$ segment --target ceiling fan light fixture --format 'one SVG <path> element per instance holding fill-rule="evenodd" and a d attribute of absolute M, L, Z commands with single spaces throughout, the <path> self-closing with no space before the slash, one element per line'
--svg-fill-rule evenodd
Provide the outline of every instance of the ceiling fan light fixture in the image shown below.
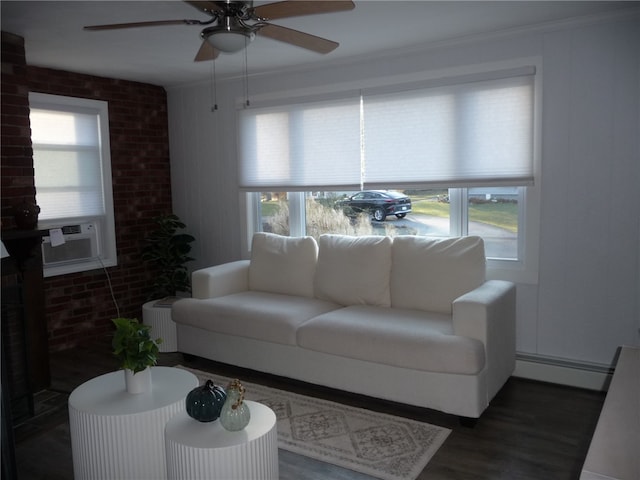
<path fill-rule="evenodd" d="M 215 48 L 223 52 L 230 53 L 237 52 L 245 48 L 245 46 L 255 38 L 255 34 L 252 32 L 219 31 L 212 34 L 207 37 L 207 41 Z"/>
<path fill-rule="evenodd" d="M 254 31 L 247 27 L 243 26 L 229 18 L 227 18 L 223 25 L 219 25 L 208 28 L 202 31 L 202 37 L 216 49 L 223 52 L 230 53 L 237 52 L 245 48 L 248 44 L 254 40 L 255 36 Z"/>

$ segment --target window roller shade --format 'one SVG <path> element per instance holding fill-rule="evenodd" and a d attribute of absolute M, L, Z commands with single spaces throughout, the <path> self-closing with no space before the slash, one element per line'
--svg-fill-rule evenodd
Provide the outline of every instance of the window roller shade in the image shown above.
<path fill-rule="evenodd" d="M 361 171 L 360 164 L 360 107 L 358 98 L 343 100 L 240 111 L 240 154 L 239 171 L 240 187 L 245 190 L 286 191 L 306 190 L 327 186 L 341 187 L 345 189 L 359 188 Z"/>
<path fill-rule="evenodd" d="M 438 87 L 387 94 L 364 96 L 364 132 L 365 163 L 364 182 L 368 187 L 388 185 L 402 186 L 423 185 L 462 187 L 482 186 L 527 185 L 533 183 L 533 92 L 532 77 L 516 77 L 445 87 Z"/>
<path fill-rule="evenodd" d="M 527 185 L 533 184 L 533 67 L 455 78 L 365 90 L 362 97 L 246 110 L 240 112 L 240 187 L 247 191 L 358 190 L 363 183 L 366 188 L 453 187 Z"/>
<path fill-rule="evenodd" d="M 32 108 L 30 114 L 37 203 L 41 206 L 40 220 L 97 216 L 106 214 L 102 183 L 102 169 L 100 147 L 99 122 L 97 113 L 86 113 L 85 109 L 61 111 Z"/>

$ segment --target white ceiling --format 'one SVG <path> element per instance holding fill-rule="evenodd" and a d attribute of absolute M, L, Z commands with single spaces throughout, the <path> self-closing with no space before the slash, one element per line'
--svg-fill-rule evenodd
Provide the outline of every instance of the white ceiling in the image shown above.
<path fill-rule="evenodd" d="M 201 42 L 198 34 L 204 27 L 196 25 L 161 26 L 105 31 L 83 31 L 82 26 L 89 25 L 158 20 L 195 19 L 209 19 L 190 5 L 178 0 L 168 1 L 19 1 L 1 0 L 1 30 L 22 36 L 25 40 L 26 55 L 28 64 L 102 76 L 125 79 L 167 86 L 210 79 L 212 62 L 193 62 Z M 404 48 L 422 46 L 463 37 L 585 16 L 595 15 L 633 6 L 637 2 L 595 1 L 410 1 L 356 0 L 356 10 L 339 13 L 292 18 L 271 22 L 339 42 L 340 46 L 328 55 L 322 55 L 260 36 L 247 48 L 246 57 L 249 73 L 255 73 L 300 66 L 349 61 L 353 57 L 390 54 Z M 215 63 L 216 75 L 221 77 L 241 74 L 245 64 L 245 53 L 221 54 Z M 272 2 L 256 1 L 254 5 Z"/>

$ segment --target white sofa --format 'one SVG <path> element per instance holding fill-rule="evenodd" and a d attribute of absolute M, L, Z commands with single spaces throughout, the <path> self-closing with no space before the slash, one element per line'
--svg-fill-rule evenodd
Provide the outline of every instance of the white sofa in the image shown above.
<path fill-rule="evenodd" d="M 485 279 L 485 257 L 483 240 L 477 237 L 441 239 L 413 236 L 400 237 L 323 235 L 317 242 L 311 237 L 286 237 L 259 232 L 253 237 L 251 258 L 195 271 L 192 276 L 193 298 L 179 300 L 172 306 L 172 317 L 177 326 L 178 351 L 225 363 L 357 393 L 473 418 L 479 417 L 515 368 L 515 286 L 510 282 Z"/>

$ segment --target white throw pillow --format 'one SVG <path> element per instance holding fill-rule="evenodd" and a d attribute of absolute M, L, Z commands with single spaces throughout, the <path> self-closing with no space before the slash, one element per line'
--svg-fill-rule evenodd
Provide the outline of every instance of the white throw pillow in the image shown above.
<path fill-rule="evenodd" d="M 441 239 L 436 239 L 420 236 L 397 236 L 393 242 L 393 263 L 391 275 L 391 303 L 393 307 L 415 309 L 433 312 L 452 314 L 452 301 L 479 286 L 485 281 L 486 263 L 483 239 L 475 236 Z"/>
<path fill-rule="evenodd" d="M 390 237 L 374 236 L 350 236 L 326 234 L 321 236 L 319 240 L 319 250 L 315 281 L 315 293 L 317 298 L 334 302 L 343 305 L 356 305 L 361 304 L 390 307 L 390 295 L 389 284 L 391 264 L 391 241 Z"/>
<path fill-rule="evenodd" d="M 290 237 L 261 232 L 254 234 L 252 242 L 251 259 L 249 269 L 249 290 L 309 297 L 314 297 L 314 277 L 318 252 L 318 245 L 313 237 Z"/>

